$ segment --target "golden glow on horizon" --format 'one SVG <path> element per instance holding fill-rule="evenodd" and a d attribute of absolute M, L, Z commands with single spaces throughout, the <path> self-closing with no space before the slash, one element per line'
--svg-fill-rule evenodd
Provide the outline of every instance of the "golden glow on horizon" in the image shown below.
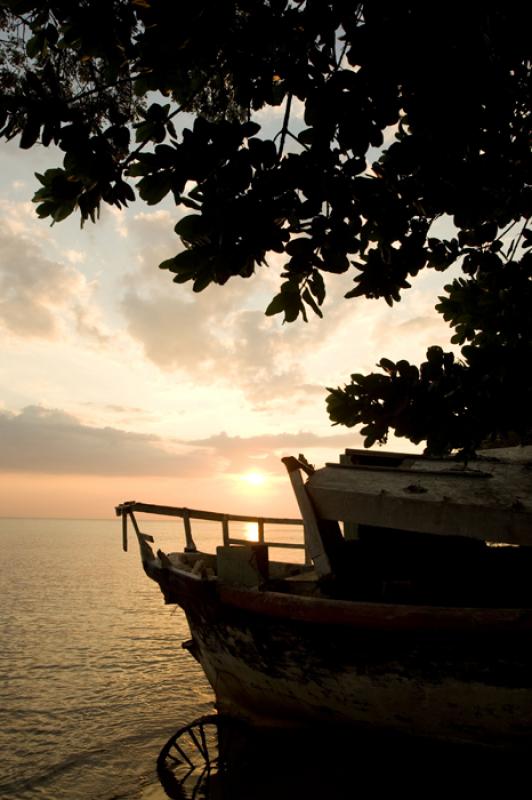
<path fill-rule="evenodd" d="M 250 471 L 241 476 L 241 480 L 248 483 L 250 485 L 256 487 L 264 485 L 266 481 L 266 477 L 264 473 L 257 471 Z"/>
<path fill-rule="evenodd" d="M 243 472 L 238 475 L 185 478 L 135 475 L 117 476 L 77 475 L 51 475 L 35 473 L 4 473 L 0 482 L 0 517 L 105 518 L 115 521 L 114 507 L 119 503 L 131 498 L 142 500 L 146 498 L 155 503 L 244 514 L 286 517 L 297 516 L 298 510 L 289 482 L 266 475 L 266 485 L 254 486 L 242 480 Z"/>

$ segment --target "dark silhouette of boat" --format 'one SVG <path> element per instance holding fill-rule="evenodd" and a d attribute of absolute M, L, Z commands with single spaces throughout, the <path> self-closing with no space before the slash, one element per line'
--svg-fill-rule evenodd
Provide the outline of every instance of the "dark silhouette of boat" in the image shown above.
<path fill-rule="evenodd" d="M 302 520 L 250 517 L 130 502 L 118 506 L 127 548 L 127 523 L 130 519 L 138 536 L 144 570 L 160 587 L 166 603 L 179 605 L 186 614 L 192 638 L 183 644 L 200 663 L 214 691 L 219 711 L 257 726 L 303 726 L 315 723 L 461 743 L 526 748 L 532 741 L 532 447 L 495 451 L 467 464 L 404 454 L 376 454 L 349 449 L 338 463 L 314 471 L 304 459 L 284 458 L 301 511 Z M 152 538 L 139 530 L 136 511 L 183 518 L 186 544 L 180 553 L 153 552 Z M 305 561 L 281 562 L 270 559 L 270 550 L 287 542 L 268 543 L 265 531 L 270 525 L 302 525 Z M 198 551 L 192 533 L 192 519 L 219 520 L 223 542 L 215 554 Z M 254 543 L 231 537 L 232 521 L 256 521 L 259 540 Z"/>

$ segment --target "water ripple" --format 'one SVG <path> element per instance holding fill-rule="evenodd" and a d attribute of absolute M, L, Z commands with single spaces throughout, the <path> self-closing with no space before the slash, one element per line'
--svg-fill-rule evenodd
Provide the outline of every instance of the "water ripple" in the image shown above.
<path fill-rule="evenodd" d="M 142 788 L 154 780 L 154 758 L 165 740 L 180 724 L 210 709 L 213 696 L 197 664 L 179 645 L 189 634 L 183 614 L 163 605 L 159 589 L 144 576 L 136 553 L 122 554 L 117 523 L 97 521 L 0 520 L 0 545 L 9 558 L 9 569 L 0 570 L 0 588 L 3 604 L 0 634 L 3 646 L 0 656 L 0 746 L 3 757 L 0 796 L 6 800 L 79 800 L 141 797 Z"/>

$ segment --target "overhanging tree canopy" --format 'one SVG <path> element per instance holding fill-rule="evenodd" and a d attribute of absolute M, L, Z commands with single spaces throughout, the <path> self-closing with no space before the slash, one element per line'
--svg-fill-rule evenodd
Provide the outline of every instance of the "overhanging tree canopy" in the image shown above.
<path fill-rule="evenodd" d="M 0 0 L 1 40 L 0 87 L 0 136 L 19 139 L 21 147 L 56 144 L 64 153 L 63 163 L 39 176 L 41 187 L 35 195 L 38 215 L 60 221 L 77 209 L 83 221 L 96 218 L 102 201 L 122 208 L 138 194 L 149 204 L 156 204 L 170 193 L 179 209 L 177 254 L 162 263 L 178 283 L 191 282 L 195 292 L 236 275 L 251 277 L 272 251 L 286 256 L 281 287 L 266 310 L 291 322 L 311 310 L 321 316 L 326 273 L 351 272 L 354 286 L 346 297 L 382 298 L 393 305 L 421 269 L 445 270 L 457 263 L 464 274 L 451 281 L 437 308 L 455 330 L 454 341 L 462 345 L 461 360 L 432 346 L 422 367 L 381 359 L 382 373 L 352 376 L 349 386 L 329 391 L 328 408 L 332 420 L 349 426 L 362 423 L 367 445 L 385 440 L 390 429 L 435 451 L 475 447 L 483 438 L 511 432 L 524 437 L 532 425 L 532 315 L 532 235 L 527 226 L 532 210 L 530 143 L 530 50 L 526 10 L 510 3 L 433 5 L 424 3 L 356 2 L 349 0 L 200 0 L 186 5 L 157 0 Z M 275 139 L 264 138 L 253 114 L 266 106 L 281 106 L 283 123 Z M 436 219 L 452 217 L 452 233 L 444 237 L 433 232 Z M 175 124 L 184 111 L 196 116 L 192 125 L 178 133 Z M 305 128 L 294 126 L 293 107 L 303 103 Z"/>

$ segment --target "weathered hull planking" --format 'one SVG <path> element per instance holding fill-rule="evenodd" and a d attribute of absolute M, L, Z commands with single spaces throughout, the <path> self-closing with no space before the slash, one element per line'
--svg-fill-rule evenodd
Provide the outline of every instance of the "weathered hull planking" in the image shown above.
<path fill-rule="evenodd" d="M 192 648 L 214 691 L 219 710 L 248 720 L 257 725 L 302 725 L 319 722 L 446 740 L 498 746 L 523 747 L 532 744 L 532 611 L 504 609 L 452 609 L 329 601 L 252 590 L 219 588 L 215 581 L 204 581 L 178 570 L 161 568 L 155 560 L 144 565 L 147 572 L 160 585 L 167 602 L 180 604 L 186 614 L 193 639 Z"/>

